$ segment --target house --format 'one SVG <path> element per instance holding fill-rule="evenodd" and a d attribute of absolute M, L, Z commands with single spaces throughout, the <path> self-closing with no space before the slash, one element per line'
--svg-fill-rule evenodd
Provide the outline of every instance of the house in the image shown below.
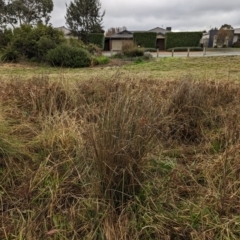
<path fill-rule="evenodd" d="M 240 41 L 240 28 L 235 28 L 234 31 L 233 43 L 238 42 Z"/>
<path fill-rule="evenodd" d="M 204 33 L 203 34 L 201 41 L 202 46 L 205 47 L 209 48 L 214 47 L 218 45 L 217 42 L 217 38 L 219 31 L 218 29 L 212 29 L 208 32 Z M 233 33 L 229 36 L 227 36 L 226 35 L 225 40 L 223 45 L 225 45 L 228 47 L 232 47 L 233 43 L 239 41 L 240 41 L 240 28 L 235 28 L 235 29 L 228 30 L 232 32 Z"/>
<path fill-rule="evenodd" d="M 133 31 L 124 30 L 120 32 L 112 35 L 108 37 L 105 37 L 105 50 L 108 51 L 110 50 L 115 51 L 121 51 L 123 43 L 133 43 Z"/>
<path fill-rule="evenodd" d="M 70 30 L 64 26 L 59 27 L 55 28 L 55 29 L 63 32 L 65 38 L 78 38 L 74 36 L 73 36 Z"/>
<path fill-rule="evenodd" d="M 121 51 L 123 43 L 133 43 L 133 36 L 134 32 L 155 32 L 157 33 L 156 46 L 159 50 L 164 50 L 165 48 L 165 33 L 171 31 L 171 27 L 168 27 L 165 29 L 158 27 L 145 31 L 135 31 L 125 30 L 105 38 L 105 50 L 108 51 L 110 50 L 115 51 Z"/>

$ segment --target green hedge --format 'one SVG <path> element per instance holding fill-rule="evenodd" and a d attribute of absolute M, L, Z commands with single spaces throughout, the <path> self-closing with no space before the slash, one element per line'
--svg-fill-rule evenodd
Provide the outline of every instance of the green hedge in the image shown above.
<path fill-rule="evenodd" d="M 165 35 L 165 48 L 168 49 L 178 47 L 198 47 L 200 43 L 200 39 L 202 38 L 202 32 L 167 32 Z"/>
<path fill-rule="evenodd" d="M 104 49 L 104 34 L 102 33 L 90 33 L 89 36 L 89 43 L 95 44 L 96 45 L 102 49 Z"/>
<path fill-rule="evenodd" d="M 134 41 L 136 44 L 142 46 L 140 47 L 151 48 L 156 48 L 156 45 L 157 33 L 153 32 L 135 32 L 134 34 L 133 32 L 133 37 Z"/>
<path fill-rule="evenodd" d="M 144 51 L 147 52 L 157 52 L 157 49 L 155 48 L 145 48 Z"/>

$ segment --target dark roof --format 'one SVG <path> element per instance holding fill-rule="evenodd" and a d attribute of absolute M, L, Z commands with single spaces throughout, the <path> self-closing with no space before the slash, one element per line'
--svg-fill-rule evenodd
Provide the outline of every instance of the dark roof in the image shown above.
<path fill-rule="evenodd" d="M 124 30 L 120 32 L 107 37 L 105 38 L 109 38 L 120 39 L 118 38 L 127 39 L 132 39 L 133 37 L 133 33 L 138 32 L 156 32 L 158 36 L 159 35 L 160 35 L 164 36 L 166 32 L 168 32 L 170 31 L 159 27 L 155 27 L 157 28 L 152 29 L 145 31 L 147 30 Z"/>
<path fill-rule="evenodd" d="M 124 30 L 120 32 L 112 35 L 106 38 L 117 38 L 115 39 L 120 38 L 129 39 L 133 38 L 133 33 L 132 32 L 127 30 Z"/>
<path fill-rule="evenodd" d="M 156 32 L 158 34 L 162 33 L 164 36 L 166 32 L 170 32 L 171 31 L 158 27 L 155 28 L 148 31 L 151 32 Z"/>

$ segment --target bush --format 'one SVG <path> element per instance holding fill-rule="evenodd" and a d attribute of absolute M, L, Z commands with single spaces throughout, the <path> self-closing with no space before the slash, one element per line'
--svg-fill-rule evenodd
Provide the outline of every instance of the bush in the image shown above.
<path fill-rule="evenodd" d="M 1 60 L 5 62 L 17 62 L 20 54 L 19 53 L 16 49 L 11 46 L 8 46 L 3 52 L 2 57 L 1 55 Z"/>
<path fill-rule="evenodd" d="M 92 65 L 100 65 L 107 64 L 111 61 L 110 60 L 107 56 L 96 56 L 92 58 Z"/>
<path fill-rule="evenodd" d="M 65 42 L 65 40 L 62 33 L 57 30 L 53 29 L 51 26 L 47 26 L 42 24 L 40 24 L 35 27 L 33 27 L 29 25 L 21 25 L 21 27 L 15 28 L 13 31 L 13 37 L 12 35 L 11 40 L 9 43 L 12 47 L 18 51 L 20 55 L 27 58 L 28 59 L 36 59 L 37 61 L 41 61 L 49 50 L 55 48 L 56 46 Z"/>
<path fill-rule="evenodd" d="M 145 60 L 152 60 L 153 58 L 152 54 L 149 52 L 145 52 L 143 58 Z"/>
<path fill-rule="evenodd" d="M 83 43 L 84 42 L 80 40 L 75 38 L 69 38 L 67 42 L 71 45 L 70 46 L 74 47 L 85 48 L 86 45 Z"/>
<path fill-rule="evenodd" d="M 96 44 L 92 44 L 92 43 L 86 45 L 83 41 L 77 39 L 71 38 L 68 41 L 69 45 L 73 47 L 83 48 L 84 49 L 91 53 L 91 54 L 98 55 L 100 56 L 102 53 L 101 47 L 100 49 Z"/>
<path fill-rule="evenodd" d="M 145 50 L 144 48 L 145 52 L 157 52 L 157 49 L 155 48 L 145 48 Z"/>
<path fill-rule="evenodd" d="M 122 47 L 122 51 L 125 56 L 130 57 L 136 57 L 143 56 L 144 54 L 144 49 L 142 48 L 137 47 L 135 44 L 131 43 L 124 43 Z"/>
<path fill-rule="evenodd" d="M 133 48 L 135 49 L 130 49 L 130 50 L 124 53 L 127 57 L 139 57 L 144 55 L 144 50 L 141 48 Z"/>
<path fill-rule="evenodd" d="M 240 41 L 236 41 L 238 42 L 233 43 L 232 47 L 236 48 L 240 48 Z"/>
<path fill-rule="evenodd" d="M 72 47 L 66 44 L 62 45 L 60 45 L 56 47 L 56 48 L 49 51 L 46 57 L 46 59 L 51 65 L 55 66 L 68 67 L 73 68 L 86 67 L 90 66 L 91 62 L 90 54 L 84 49 L 76 47 Z"/>
<path fill-rule="evenodd" d="M 100 49 L 97 45 L 91 43 L 89 44 L 84 46 L 83 48 L 85 49 L 92 54 L 100 56 L 102 53 L 101 47 Z"/>
<path fill-rule="evenodd" d="M 123 59 L 124 58 L 124 54 L 122 52 L 118 52 L 111 57 L 118 59 Z"/>
<path fill-rule="evenodd" d="M 43 60 L 49 50 L 54 49 L 56 47 L 56 43 L 52 40 L 46 37 L 41 37 L 39 41 L 37 43 L 38 54 L 37 59 L 42 60 Z"/>
<path fill-rule="evenodd" d="M 5 29 L 1 31 L 0 32 L 0 49 L 2 49 L 8 46 L 9 42 L 10 43 L 13 36 L 13 33 L 11 29 Z"/>

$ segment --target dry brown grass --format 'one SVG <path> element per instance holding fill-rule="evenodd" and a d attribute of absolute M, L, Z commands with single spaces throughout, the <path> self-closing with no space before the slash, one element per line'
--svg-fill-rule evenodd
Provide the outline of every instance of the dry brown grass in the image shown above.
<path fill-rule="evenodd" d="M 173 240 L 188 239 L 239 239 L 240 190 L 240 155 L 240 124 L 239 83 L 228 81 L 199 81 L 190 77 L 165 82 L 146 78 L 135 78 L 131 75 L 121 77 L 117 74 L 107 80 L 104 78 L 70 81 L 65 78 L 58 80 L 49 79 L 46 75 L 25 80 L 14 77 L 10 80 L 2 82 L 0 89 L 0 176 L 0 239 L 105 239 L 109 240 L 122 239 L 160 239 Z"/>

